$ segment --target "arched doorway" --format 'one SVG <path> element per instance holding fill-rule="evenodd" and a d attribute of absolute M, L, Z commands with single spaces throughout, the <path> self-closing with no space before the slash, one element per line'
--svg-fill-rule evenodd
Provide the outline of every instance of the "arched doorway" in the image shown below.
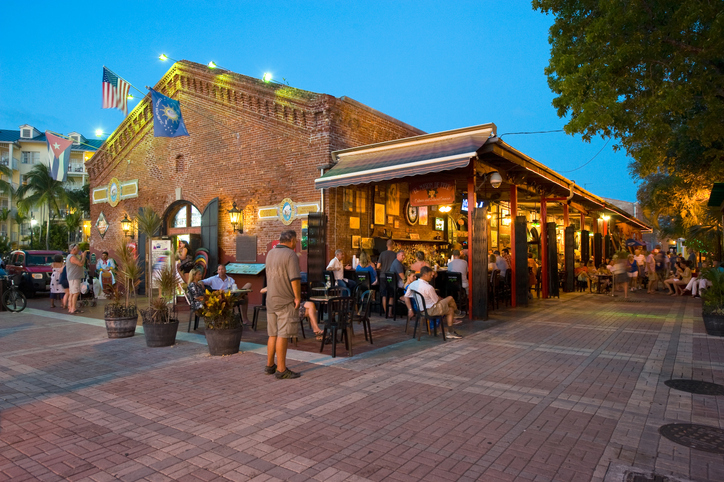
<path fill-rule="evenodd" d="M 202 215 L 198 208 L 192 203 L 188 201 L 180 200 L 173 203 L 167 208 L 163 218 L 163 231 L 165 235 L 174 238 L 174 243 L 178 248 L 178 241 L 181 240 L 187 241 L 193 252 L 201 245 L 201 235 Z"/>

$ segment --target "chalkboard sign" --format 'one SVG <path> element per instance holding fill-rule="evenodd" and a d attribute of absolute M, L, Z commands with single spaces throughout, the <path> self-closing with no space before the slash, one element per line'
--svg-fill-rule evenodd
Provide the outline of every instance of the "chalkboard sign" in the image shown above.
<path fill-rule="evenodd" d="M 242 263 L 256 263 L 257 259 L 257 236 L 238 235 L 236 239 L 236 261 Z"/>
<path fill-rule="evenodd" d="M 265 263 L 236 263 L 227 263 L 226 268 L 227 274 L 248 275 L 257 275 L 261 273 L 265 268 Z"/>

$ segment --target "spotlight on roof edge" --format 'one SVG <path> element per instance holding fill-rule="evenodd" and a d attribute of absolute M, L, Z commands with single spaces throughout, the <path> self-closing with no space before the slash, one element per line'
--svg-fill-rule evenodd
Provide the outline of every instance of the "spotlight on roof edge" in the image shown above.
<path fill-rule="evenodd" d="M 100 137 L 105 133 L 101 130 L 103 129 L 96 129 L 95 134 L 98 137 Z"/>
<path fill-rule="evenodd" d="M 272 81 L 273 79 L 272 74 L 268 72 L 265 72 L 262 77 L 262 81 L 267 83 Z"/>
<path fill-rule="evenodd" d="M 128 100 L 133 100 L 134 98 L 132 94 L 128 94 L 127 97 Z"/>
<path fill-rule="evenodd" d="M 218 66 L 214 63 L 216 62 L 211 61 L 208 63 L 208 67 L 213 69 L 217 67 Z"/>
<path fill-rule="evenodd" d="M 165 61 L 168 59 L 167 55 L 165 54 L 161 54 L 159 57 L 160 60 Z"/>

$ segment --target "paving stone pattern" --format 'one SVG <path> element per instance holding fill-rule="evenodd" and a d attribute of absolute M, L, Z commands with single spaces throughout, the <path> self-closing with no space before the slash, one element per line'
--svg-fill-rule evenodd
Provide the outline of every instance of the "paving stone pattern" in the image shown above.
<path fill-rule="evenodd" d="M 99 320 L 32 310 L 19 314 L 0 313 L 0 480 L 190 480 L 377 480 L 535 480 L 624 480 L 626 472 L 653 473 L 676 480 L 724 480 L 723 456 L 688 449 L 659 436 L 659 426 L 669 423 L 695 423 L 722 428 L 723 398 L 671 390 L 663 382 L 674 377 L 724 383 L 724 339 L 705 335 L 698 300 L 640 295 L 640 303 L 620 303 L 610 297 L 569 293 L 561 299 L 536 302 L 531 308 L 495 312 L 498 323 L 458 341 L 407 341 L 352 358 L 290 353 L 290 367 L 304 374 L 299 380 L 279 380 L 263 375 L 263 346 L 228 357 L 210 357 L 198 334 L 183 335 L 175 347 L 146 349 L 143 336 L 109 341 Z"/>

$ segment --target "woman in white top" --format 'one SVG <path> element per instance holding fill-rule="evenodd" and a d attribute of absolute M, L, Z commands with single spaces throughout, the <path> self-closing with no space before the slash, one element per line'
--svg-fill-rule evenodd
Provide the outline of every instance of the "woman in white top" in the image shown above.
<path fill-rule="evenodd" d="M 58 254 L 54 256 L 52 266 L 52 272 L 50 284 L 50 307 L 55 309 L 55 300 L 60 300 L 62 308 L 65 308 L 64 298 L 66 291 L 60 283 L 60 275 L 64 266 L 62 255 Z"/>

